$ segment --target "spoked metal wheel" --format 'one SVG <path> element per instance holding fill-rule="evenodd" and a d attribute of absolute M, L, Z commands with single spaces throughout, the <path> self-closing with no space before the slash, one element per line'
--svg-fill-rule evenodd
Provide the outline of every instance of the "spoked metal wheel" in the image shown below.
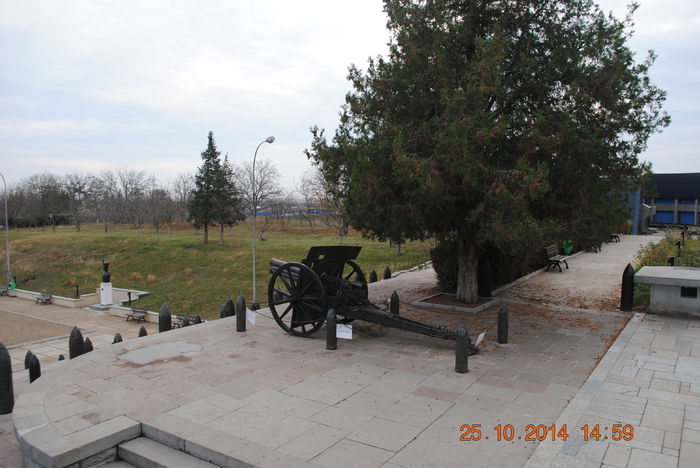
<path fill-rule="evenodd" d="M 343 270 L 341 273 L 342 278 L 346 280 L 364 283 L 366 285 L 367 283 L 366 278 L 360 267 L 354 261 L 350 260 L 346 260 L 343 266 Z M 340 316 L 337 320 L 337 323 L 346 324 L 351 323 L 354 319 Z M 368 297 L 368 292 L 365 285 L 365 299 L 369 298 Z"/>
<path fill-rule="evenodd" d="M 344 279 L 351 281 L 355 281 L 365 283 L 367 283 L 365 276 L 362 271 L 360 267 L 354 261 L 350 260 L 346 260 L 343 266 L 343 270 L 342 275 Z"/>
<path fill-rule="evenodd" d="M 298 336 L 309 336 L 321 328 L 325 320 L 327 312 L 327 303 L 326 294 L 320 279 L 312 270 L 302 263 L 290 263 L 283 265 L 272 274 L 268 289 L 268 299 L 269 307 L 275 320 L 283 330 L 290 334 Z"/>

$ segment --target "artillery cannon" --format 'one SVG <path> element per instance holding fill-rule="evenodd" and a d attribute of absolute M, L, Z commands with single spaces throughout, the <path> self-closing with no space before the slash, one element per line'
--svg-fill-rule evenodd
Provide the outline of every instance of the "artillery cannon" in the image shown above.
<path fill-rule="evenodd" d="M 362 320 L 388 327 L 400 329 L 444 339 L 455 339 L 457 334 L 443 326 L 431 326 L 382 309 L 369 301 L 366 279 L 360 267 L 354 262 L 362 247 L 346 246 L 316 246 L 310 248 L 305 259 L 300 262 L 288 262 L 272 258 L 269 263 L 271 276 L 268 288 L 268 301 L 270 310 L 277 324 L 289 334 L 297 336 L 310 336 L 321 328 L 331 308 L 335 311 L 338 323 L 348 323 L 354 320 Z M 469 355 L 479 350 L 468 342 Z"/>

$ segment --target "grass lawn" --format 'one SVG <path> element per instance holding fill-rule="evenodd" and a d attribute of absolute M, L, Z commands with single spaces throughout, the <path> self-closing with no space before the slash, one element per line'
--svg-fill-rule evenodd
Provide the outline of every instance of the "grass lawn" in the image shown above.
<path fill-rule="evenodd" d="M 94 292 L 101 282 L 102 260 L 109 262 L 113 287 L 130 288 L 151 292 L 137 303 L 141 307 L 156 311 L 165 302 L 174 314 L 199 314 L 204 318 L 218 318 L 220 305 L 229 297 L 244 296 L 249 303 L 252 298 L 252 224 L 246 223 L 226 229 L 225 246 L 218 245 L 218 230 L 210 231 L 209 245 L 202 244 L 202 235 L 195 235 L 190 227 L 163 229 L 158 235 L 149 225 L 138 230 L 131 227 L 117 226 L 105 234 L 101 226 L 87 224 L 79 233 L 71 226 L 61 226 L 54 232 L 50 228 L 10 230 L 12 270 L 16 276 L 19 288 L 73 297 L 77 284 L 81 294 Z M 264 233 L 266 240 L 257 242 L 257 296 L 262 305 L 266 305 L 270 258 L 274 257 L 289 261 L 300 261 L 312 245 L 338 245 L 338 237 L 330 229 L 310 229 L 297 221 L 286 224 L 286 230 L 269 230 Z M 368 277 L 370 270 L 375 269 L 380 278 L 386 264 L 394 272 L 411 267 L 429 260 L 430 243 L 408 243 L 402 247 L 402 255 L 396 257 L 394 248 L 385 243 L 364 239 L 358 233 L 352 232 L 344 240 L 344 244 L 363 246 L 357 262 Z"/>

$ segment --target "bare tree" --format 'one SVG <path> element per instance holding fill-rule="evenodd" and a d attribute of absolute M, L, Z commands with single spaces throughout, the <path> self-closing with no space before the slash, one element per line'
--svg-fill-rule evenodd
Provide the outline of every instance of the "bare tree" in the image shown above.
<path fill-rule="evenodd" d="M 312 186 L 315 191 L 315 196 L 319 201 L 321 209 L 327 224 L 333 227 L 337 232 L 339 236 L 339 243 L 343 245 L 344 236 L 348 234 L 349 228 L 349 219 L 344 204 L 346 198 L 347 184 L 333 185 L 326 181 L 320 172 L 317 171 L 313 179 Z"/>
<path fill-rule="evenodd" d="M 268 159 L 258 159 L 256 166 L 254 175 L 251 161 L 241 164 L 236 172 L 237 184 L 243 198 L 244 206 L 252 213 L 256 213 L 261 210 L 268 208 L 272 199 L 279 197 L 282 193 L 279 182 L 280 175 L 276 167 Z"/>
<path fill-rule="evenodd" d="M 87 205 L 95 184 L 93 175 L 74 173 L 66 175 L 63 181 L 63 187 L 67 195 L 68 205 L 69 210 L 72 221 L 77 231 L 80 231 L 82 225 L 87 214 Z"/>
<path fill-rule="evenodd" d="M 179 221 L 186 221 L 188 217 L 188 204 L 195 186 L 194 178 L 194 174 L 179 174 L 174 180 L 171 185 L 171 193 L 175 204 L 176 212 L 176 219 Z"/>
<path fill-rule="evenodd" d="M 12 191 L 13 205 L 13 215 L 15 224 L 22 226 L 39 226 L 44 227 L 49 224 L 55 231 L 56 226 L 67 219 L 68 207 L 68 197 L 59 179 L 51 173 L 33 174 L 18 184 Z"/>
<path fill-rule="evenodd" d="M 155 230 L 158 234 L 163 224 L 172 222 L 173 216 L 175 212 L 175 204 L 167 190 L 156 183 L 155 179 L 151 179 L 152 183 L 144 200 L 144 211 Z"/>
<path fill-rule="evenodd" d="M 119 218 L 123 223 L 134 222 L 139 224 L 143 222 L 143 217 L 139 215 L 136 206 L 139 201 L 143 200 L 147 185 L 148 187 L 146 174 L 142 171 L 128 168 L 121 168 L 116 171 L 117 193 L 117 199 L 118 203 L 117 210 Z"/>
<path fill-rule="evenodd" d="M 301 196 L 302 208 L 299 212 L 300 216 L 305 222 L 309 224 L 310 229 L 313 231 L 315 227 L 314 221 L 318 212 L 319 206 L 319 200 L 317 196 L 318 192 L 315 187 L 315 180 L 316 174 L 311 170 L 305 172 L 296 187 L 296 192 Z"/>
<path fill-rule="evenodd" d="M 115 221 L 115 216 L 119 208 L 119 199 L 117 187 L 117 176 L 112 170 L 105 170 L 94 180 L 94 188 L 92 194 L 92 198 L 95 208 L 97 218 L 103 225 L 105 234 L 107 233 L 109 225 Z"/>

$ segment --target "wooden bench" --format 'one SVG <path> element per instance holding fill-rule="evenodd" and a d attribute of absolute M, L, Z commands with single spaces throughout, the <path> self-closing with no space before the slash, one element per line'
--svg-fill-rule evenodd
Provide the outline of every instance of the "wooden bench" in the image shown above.
<path fill-rule="evenodd" d="M 181 328 L 184 324 L 185 320 L 189 321 L 188 322 L 188 326 L 198 324 L 196 323 L 201 323 L 201 318 L 198 316 L 186 316 L 174 315 L 171 319 L 172 329 Z"/>
<path fill-rule="evenodd" d="M 36 300 L 36 303 L 45 305 L 50 304 L 52 299 L 52 295 L 51 294 L 42 292 Z"/>
<path fill-rule="evenodd" d="M 9 294 L 9 290 L 7 286 L 0 286 L 0 296 L 8 296 Z"/>
<path fill-rule="evenodd" d="M 130 318 L 138 323 L 143 320 L 144 321 L 147 314 L 147 310 L 142 308 L 131 308 L 130 311 L 125 314 L 126 316 L 126 321 L 129 321 Z"/>
<path fill-rule="evenodd" d="M 184 316 L 179 316 L 175 315 L 171 317 L 171 325 L 172 329 L 179 328 L 183 326 L 185 318 Z"/>
<path fill-rule="evenodd" d="M 567 259 L 570 257 L 566 255 L 560 255 L 558 248 L 555 243 L 545 248 L 548 259 L 548 265 L 545 271 L 549 270 L 550 268 L 554 266 L 558 267 L 560 272 L 563 272 L 559 263 L 563 262 L 568 270 L 568 266 Z"/>

